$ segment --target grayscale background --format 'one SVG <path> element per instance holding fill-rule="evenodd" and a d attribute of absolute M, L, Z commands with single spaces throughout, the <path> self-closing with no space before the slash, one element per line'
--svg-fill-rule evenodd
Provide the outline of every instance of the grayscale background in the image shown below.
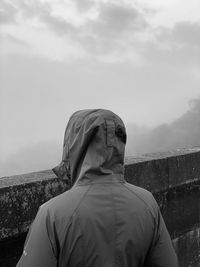
<path fill-rule="evenodd" d="M 98 0 L 0 0 L 0 7 L 0 167 L 0 176 L 24 173 L 52 168 L 60 161 L 61 157 L 64 131 L 70 115 L 77 110 L 88 108 L 104 108 L 112 110 L 122 118 L 127 126 L 128 140 L 126 155 L 137 155 L 150 152 L 163 151 L 186 147 L 200 146 L 200 0 L 126 0 L 122 1 Z"/>

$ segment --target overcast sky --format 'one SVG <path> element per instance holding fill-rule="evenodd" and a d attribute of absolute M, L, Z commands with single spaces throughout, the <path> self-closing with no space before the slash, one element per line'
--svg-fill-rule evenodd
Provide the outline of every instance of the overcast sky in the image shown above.
<path fill-rule="evenodd" d="M 135 123 L 139 125 L 155 126 L 164 123 L 169 123 L 182 115 L 188 108 L 188 101 L 200 97 L 200 0 L 126 0 L 122 1 L 112 0 L 0 0 L 0 100 L 1 150 L 0 160 L 5 160 L 29 146 L 37 146 L 42 142 L 57 142 L 62 145 L 65 127 L 70 115 L 77 110 L 87 108 L 105 108 L 110 109 L 120 115 L 125 123 Z"/>

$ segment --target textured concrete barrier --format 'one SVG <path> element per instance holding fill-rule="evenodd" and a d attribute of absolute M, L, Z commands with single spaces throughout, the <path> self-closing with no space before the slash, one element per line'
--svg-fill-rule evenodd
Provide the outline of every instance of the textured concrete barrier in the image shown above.
<path fill-rule="evenodd" d="M 140 186 L 147 189 L 153 193 L 160 207 L 175 247 L 181 267 L 200 267 L 200 165 L 200 148 L 193 148 L 195 149 L 172 151 L 164 153 L 150 154 L 137 158 L 131 157 L 126 159 L 125 172 L 126 180 L 133 184 Z M 14 267 L 21 254 L 27 231 L 40 205 L 49 199 L 65 191 L 66 187 L 65 183 L 57 179 L 51 170 L 23 175 L 0 178 L 0 210 L 1 214 L 0 221 L 0 266 L 5 267 Z"/>
<path fill-rule="evenodd" d="M 55 196 L 65 191 L 66 187 L 64 183 L 56 178 L 54 174 L 50 171 L 43 171 L 45 172 L 32 173 L 24 175 L 19 176 L 7 177 L 0 179 L 0 206 L 1 210 L 0 229 L 0 240 L 18 235 L 27 231 L 31 223 L 37 212 L 39 206 L 46 201 Z"/>

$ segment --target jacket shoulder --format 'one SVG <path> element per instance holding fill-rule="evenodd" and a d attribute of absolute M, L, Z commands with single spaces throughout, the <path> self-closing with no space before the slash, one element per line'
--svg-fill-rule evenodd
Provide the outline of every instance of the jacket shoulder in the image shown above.
<path fill-rule="evenodd" d="M 40 210 L 41 208 L 44 212 L 48 212 L 51 217 L 53 216 L 56 220 L 56 218 L 68 217 L 72 216 L 81 203 L 82 200 L 86 194 L 89 188 L 87 187 L 75 187 L 51 199 L 40 206 Z"/>
<path fill-rule="evenodd" d="M 149 191 L 145 189 L 131 184 L 126 182 L 124 185 L 131 194 L 132 192 L 132 195 L 145 205 L 147 209 L 148 209 L 155 214 L 159 209 L 158 205 L 152 193 Z"/>

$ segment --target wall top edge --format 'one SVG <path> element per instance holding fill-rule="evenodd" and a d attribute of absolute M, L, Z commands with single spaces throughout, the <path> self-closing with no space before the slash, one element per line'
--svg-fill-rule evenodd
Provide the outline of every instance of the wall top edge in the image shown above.
<path fill-rule="evenodd" d="M 15 186 L 23 184 L 38 182 L 45 180 L 55 179 L 56 177 L 52 170 L 42 170 L 44 171 L 34 172 L 19 175 L 9 176 L 8 176 L 0 178 L 0 188 L 6 187 Z"/>
<path fill-rule="evenodd" d="M 1 188 L 20 185 L 29 183 L 40 182 L 45 180 L 49 180 L 57 178 L 56 177 L 52 170 L 45 170 L 41 171 L 28 173 L 11 176 L 0 177 L 0 188 Z M 195 148 L 183 149 L 178 149 L 165 152 L 153 153 L 146 154 L 138 156 L 134 156 L 126 157 L 125 160 L 125 166 L 134 164 L 138 163 L 147 162 L 155 160 L 160 160 L 168 158 L 176 157 L 185 155 L 189 154 L 200 153 L 200 147 L 193 147 Z"/>
<path fill-rule="evenodd" d="M 167 151 L 151 153 L 144 154 L 136 156 L 129 156 L 125 158 L 125 165 L 129 165 L 148 161 L 157 160 L 169 158 L 181 156 L 200 152 L 200 147 L 195 147 L 191 148 L 183 148 Z"/>

